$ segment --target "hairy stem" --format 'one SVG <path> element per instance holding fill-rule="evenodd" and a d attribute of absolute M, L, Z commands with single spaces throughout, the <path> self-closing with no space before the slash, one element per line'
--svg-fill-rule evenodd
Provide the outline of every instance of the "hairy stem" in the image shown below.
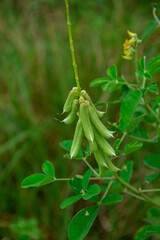
<path fill-rule="evenodd" d="M 69 37 L 70 49 L 72 57 L 72 60 L 74 72 L 76 82 L 76 86 L 77 84 L 79 95 L 81 91 L 81 90 L 79 78 L 78 74 L 76 61 L 74 48 L 73 43 L 72 33 L 71 28 L 71 24 L 69 11 L 69 7 L 68 0 L 65 0 L 66 10 L 67 20 L 67 24 Z"/>

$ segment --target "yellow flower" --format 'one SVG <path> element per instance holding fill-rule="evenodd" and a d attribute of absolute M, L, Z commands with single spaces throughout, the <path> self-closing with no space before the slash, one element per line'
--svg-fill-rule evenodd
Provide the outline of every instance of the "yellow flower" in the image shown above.
<path fill-rule="evenodd" d="M 137 38 L 137 34 L 135 33 L 133 33 L 128 30 L 127 31 L 128 35 L 132 38 Z"/>
<path fill-rule="evenodd" d="M 124 54 L 123 58 L 129 60 L 133 59 L 132 58 L 132 57 L 134 50 L 134 46 L 136 42 L 138 42 L 137 34 L 135 33 L 133 33 L 128 30 L 129 31 L 127 31 L 130 38 L 129 41 L 127 38 L 123 44 L 124 50 Z"/>

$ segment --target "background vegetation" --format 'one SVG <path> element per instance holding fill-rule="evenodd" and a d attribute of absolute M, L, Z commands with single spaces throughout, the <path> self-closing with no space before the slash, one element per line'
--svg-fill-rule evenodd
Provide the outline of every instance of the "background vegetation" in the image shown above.
<path fill-rule="evenodd" d="M 36 172 L 40 172 L 42 163 L 48 159 L 53 162 L 58 177 L 72 176 L 83 171 L 86 166 L 82 163 L 70 161 L 63 157 L 64 152 L 59 145 L 60 141 L 72 138 L 73 132 L 72 126 L 66 126 L 55 119 L 59 117 L 58 113 L 62 112 L 62 108 L 69 91 L 75 84 L 70 53 L 66 23 L 64 0 L 25 0 L 21 1 L 1 0 L 0 5 L 0 106 L 1 111 L 0 122 L 0 231 L 0 239 L 48 239 L 63 240 L 67 239 L 67 229 L 71 216 L 83 207 L 85 203 L 80 201 L 76 208 L 71 208 L 61 211 L 59 205 L 70 193 L 66 183 L 55 183 L 39 189 L 21 189 L 21 182 L 24 177 Z M 106 68 L 115 63 L 119 66 L 118 70 L 119 74 L 123 71 L 128 80 L 133 81 L 134 77 L 133 64 L 122 59 L 124 41 L 127 29 L 137 33 L 139 37 L 152 18 L 152 1 L 95 0 L 91 1 L 70 0 L 72 26 L 79 72 L 82 85 L 90 94 L 95 101 L 108 99 L 108 95 L 97 88 L 89 89 L 89 83 L 95 78 L 105 76 Z M 103 239 L 122 240 L 131 239 L 139 227 L 143 225 L 143 219 L 146 215 L 147 204 L 126 196 L 121 204 L 115 207 L 104 207 L 86 239 L 91 240 Z M 143 149 L 127 157 L 127 160 L 133 160 L 135 173 L 133 180 L 135 186 L 146 174 L 147 170 L 142 161 L 147 152 L 159 153 L 159 143 L 145 144 Z M 158 55 L 160 51 L 159 36 L 158 30 L 140 49 L 149 59 Z M 109 106 L 107 117 L 109 121 L 116 122 L 119 118 L 119 104 Z"/>

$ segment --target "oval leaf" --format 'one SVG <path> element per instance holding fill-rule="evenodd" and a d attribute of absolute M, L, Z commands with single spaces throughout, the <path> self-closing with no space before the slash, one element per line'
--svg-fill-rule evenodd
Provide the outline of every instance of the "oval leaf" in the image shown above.
<path fill-rule="evenodd" d="M 136 151 L 144 145 L 141 143 L 136 142 L 138 141 L 134 141 L 130 143 L 125 146 L 124 154 L 125 152 L 125 154 L 129 154 L 135 151 Z"/>
<path fill-rule="evenodd" d="M 90 83 L 90 87 L 95 87 L 100 86 L 105 83 L 109 83 L 107 82 L 112 80 L 108 78 L 97 78 L 99 79 L 95 79 Z"/>
<path fill-rule="evenodd" d="M 63 209 L 73 204 L 79 200 L 81 199 L 82 195 L 76 195 L 74 196 L 73 196 L 69 198 L 64 200 L 61 205 L 61 207 L 60 205 L 61 209 Z"/>
<path fill-rule="evenodd" d="M 23 187 L 21 188 L 37 187 L 48 184 L 49 183 L 54 181 L 54 179 L 43 174 L 39 173 L 35 174 L 29 176 L 24 179 L 21 186 Z"/>
<path fill-rule="evenodd" d="M 82 183 L 82 187 L 84 191 L 85 191 L 88 185 L 89 181 L 90 178 L 92 173 L 91 169 L 88 169 L 84 175 L 83 178 Z"/>
<path fill-rule="evenodd" d="M 53 165 L 50 161 L 47 161 L 43 163 L 42 168 L 43 173 L 44 173 L 49 176 L 51 177 L 55 177 L 55 173 Z"/>
<path fill-rule="evenodd" d="M 91 185 L 89 186 L 87 191 L 83 197 L 84 200 L 87 200 L 94 196 L 99 194 L 100 193 L 100 189 L 99 185 L 95 184 L 93 185 Z"/>
<path fill-rule="evenodd" d="M 116 65 L 114 65 L 107 69 L 107 72 L 106 72 L 108 76 L 114 79 L 117 79 L 117 69 Z"/>
<path fill-rule="evenodd" d="M 93 206 L 85 208 L 78 212 L 73 218 L 69 226 L 68 232 L 69 240 L 83 240 L 85 236 L 86 236 L 90 229 L 98 213 L 99 208 L 96 204 L 96 206 Z"/>
<path fill-rule="evenodd" d="M 149 238 L 151 236 L 155 235 L 156 233 L 160 233 L 160 228 L 159 226 L 147 225 L 149 226 L 145 226 L 139 229 L 139 230 L 136 234 L 134 238 L 134 240 L 143 240 Z"/>
<path fill-rule="evenodd" d="M 110 194 L 105 197 L 102 201 L 101 203 L 106 205 L 119 203 L 120 202 L 123 200 L 123 196 L 117 193 L 113 194 Z"/>
<path fill-rule="evenodd" d="M 144 160 L 144 162 L 147 166 L 151 168 L 160 170 L 160 155 L 151 154 L 147 156 L 146 156 Z"/>

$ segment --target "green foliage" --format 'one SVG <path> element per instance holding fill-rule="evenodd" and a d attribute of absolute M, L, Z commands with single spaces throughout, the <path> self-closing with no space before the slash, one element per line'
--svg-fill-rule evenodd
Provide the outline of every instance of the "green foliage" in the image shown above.
<path fill-rule="evenodd" d="M 144 162 L 148 167 L 158 170 L 160 170 L 160 155 L 151 154 L 147 156 L 146 156 L 144 160 Z"/>
<path fill-rule="evenodd" d="M 123 200 L 123 196 L 117 193 L 113 194 L 110 194 L 105 197 L 102 201 L 101 203 L 106 205 L 115 204 L 121 202 Z"/>
<path fill-rule="evenodd" d="M 60 209 L 63 209 L 73 204 L 78 201 L 82 198 L 82 194 L 80 195 L 76 195 L 69 198 L 63 201 L 60 207 L 62 208 Z"/>
<path fill-rule="evenodd" d="M 81 210 L 74 216 L 69 226 L 68 234 L 69 238 L 69 240 L 83 240 L 85 236 L 86 236 L 90 229 L 98 213 L 99 209 L 100 208 L 96 205 L 94 206 L 88 207 Z"/>
<path fill-rule="evenodd" d="M 28 220 L 20 218 L 20 219 L 17 220 L 11 223 L 9 227 L 13 235 L 16 235 L 17 239 L 27 239 L 25 240 L 33 239 L 37 240 L 42 238 L 42 233 L 38 228 L 38 223 L 36 219 L 28 219 Z"/>
<path fill-rule="evenodd" d="M 135 151 L 136 151 L 142 147 L 144 145 L 141 143 L 136 142 L 138 141 L 134 141 L 130 143 L 125 146 L 124 154 L 125 152 L 125 154 L 129 154 Z"/>
<path fill-rule="evenodd" d="M 45 162 L 44 162 L 42 166 L 42 170 L 44 173 L 45 174 L 38 173 L 31 175 L 25 178 L 22 182 L 21 186 L 24 188 L 35 187 L 39 187 L 50 183 L 55 181 L 55 175 L 54 168 L 51 162 L 47 161 Z"/>
<path fill-rule="evenodd" d="M 45 185 L 54 181 L 55 180 L 51 177 L 49 177 L 43 174 L 39 173 L 35 174 L 34 174 L 25 178 L 23 181 L 21 186 L 24 188 L 35 187 L 39 187 Z"/>
<path fill-rule="evenodd" d="M 130 120 L 131 122 L 135 110 L 137 105 L 141 100 L 142 95 L 141 92 L 142 91 L 136 90 L 132 91 L 130 91 L 123 99 L 123 101 L 120 110 L 120 117 L 119 128 L 121 131 L 125 131 L 130 123 Z"/>

